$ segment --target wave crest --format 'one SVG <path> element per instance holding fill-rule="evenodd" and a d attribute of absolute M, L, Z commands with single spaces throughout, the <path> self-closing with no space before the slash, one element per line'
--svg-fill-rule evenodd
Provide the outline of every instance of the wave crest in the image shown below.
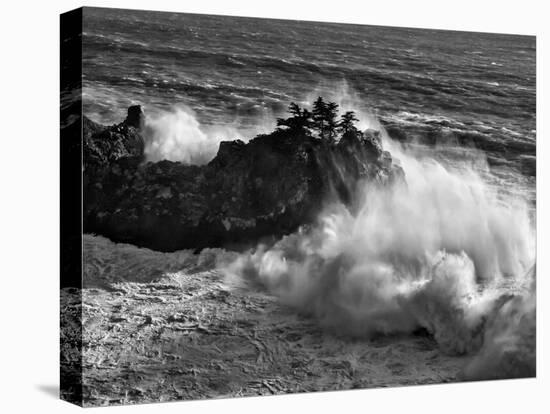
<path fill-rule="evenodd" d="M 511 305 L 531 321 L 526 297 L 534 294 L 534 285 L 530 285 L 528 272 L 535 262 L 534 225 L 531 221 L 527 201 L 500 193 L 488 185 L 472 168 L 452 169 L 428 157 L 421 159 L 411 156 L 401 148 L 393 147 L 392 153 L 397 155 L 405 171 L 406 183 L 397 182 L 388 187 L 367 185 L 362 190 L 361 202 L 352 208 L 339 204 L 330 206 L 320 215 L 317 225 L 287 236 L 271 247 L 263 245 L 241 256 L 226 268 L 227 277 L 259 282 L 284 303 L 316 317 L 322 325 L 336 332 L 354 336 L 367 337 L 380 333 L 387 334 L 412 332 L 421 327 L 432 333 L 443 352 L 451 354 L 493 354 L 490 350 L 503 343 L 503 339 L 493 339 L 502 335 L 515 344 L 520 323 L 507 323 Z M 481 374 L 470 366 L 465 372 L 465 378 L 477 378 Z M 522 357 L 533 367 L 535 355 L 531 353 Z M 485 365 L 473 362 L 477 368 Z M 528 346 L 516 347 L 524 351 Z"/>
<path fill-rule="evenodd" d="M 176 161 L 192 165 L 202 165 L 207 163 L 215 157 L 221 141 L 243 139 L 241 135 L 236 129 L 229 126 L 223 127 L 208 127 L 201 125 L 195 113 L 189 108 L 183 105 L 179 105 L 168 111 L 164 111 L 146 118 L 143 135 L 145 139 L 145 153 L 147 160 L 155 162 L 163 160 Z"/>

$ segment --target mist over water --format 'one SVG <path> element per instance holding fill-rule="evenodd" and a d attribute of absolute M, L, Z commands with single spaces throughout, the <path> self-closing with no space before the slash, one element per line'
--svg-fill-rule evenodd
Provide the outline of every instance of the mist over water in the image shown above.
<path fill-rule="evenodd" d="M 229 280 L 258 283 L 288 306 L 313 316 L 328 330 L 365 339 L 378 334 L 409 334 L 422 326 L 431 333 L 444 353 L 474 355 L 463 374 L 466 379 L 497 378 L 535 374 L 535 168 L 535 40 L 531 37 L 261 20 L 264 37 L 258 36 L 259 20 L 241 19 L 237 28 L 218 16 L 143 14 L 137 11 L 111 12 L 106 16 L 99 10 L 91 12 L 82 38 L 86 46 L 84 82 L 86 112 L 100 121 L 115 122 L 113 107 L 124 113 L 129 99 L 159 110 L 148 117 L 145 132 L 148 161 L 169 160 L 201 165 L 215 157 L 220 140 L 248 139 L 274 128 L 275 121 L 292 99 L 305 107 L 318 96 L 340 103 L 341 111 L 355 110 L 360 120 L 359 128 L 381 130 L 384 147 L 405 170 L 405 182 L 383 187 L 367 184 L 358 189 L 357 205 L 330 204 L 324 207 L 315 224 L 283 238 L 275 245 L 260 245 L 223 268 Z M 386 124 L 414 139 L 406 145 L 400 144 L 385 132 Z M 415 134 L 434 133 L 432 147 L 415 141 Z M 158 30 L 159 24 L 172 30 Z"/>
<path fill-rule="evenodd" d="M 230 126 L 218 127 L 206 127 L 201 125 L 193 111 L 184 105 L 179 105 L 168 111 L 162 111 L 146 118 L 144 131 L 145 147 L 145 154 L 148 161 L 156 162 L 163 160 L 177 161 L 192 165 L 203 165 L 213 159 L 217 152 L 221 141 L 227 140 L 244 139 L 238 131 Z"/>
<path fill-rule="evenodd" d="M 427 329 L 445 354 L 473 356 L 461 374 L 463 379 L 484 379 L 532 376 L 536 373 L 535 226 L 530 200 L 521 193 L 503 192 L 498 180 L 493 180 L 485 154 L 479 150 L 442 144 L 434 147 L 403 144 L 393 140 L 371 112 L 359 109 L 366 106 L 345 86 L 333 93 L 331 98 L 339 103 L 342 111 L 356 109 L 360 129 L 374 128 L 381 131 L 383 146 L 405 171 L 405 180 L 383 185 L 365 183 L 357 188 L 356 203 L 350 206 L 335 202 L 325 206 L 316 223 L 284 237 L 273 245 L 261 245 L 237 256 L 221 254 L 217 264 L 229 282 L 259 287 L 278 297 L 283 304 L 315 318 L 328 332 L 364 339 L 377 335 L 411 334 L 419 328 Z M 221 140 L 246 139 L 254 136 L 231 126 L 214 129 L 200 123 L 195 113 L 185 106 L 150 115 L 145 124 L 146 154 L 150 162 L 165 159 L 191 164 L 205 164 L 214 158 Z M 275 124 L 264 117 L 257 119 L 255 129 L 263 133 Z M 312 101 L 309 96 L 301 102 Z"/>
<path fill-rule="evenodd" d="M 491 173 L 482 153 L 470 148 L 464 162 L 452 158 L 446 165 L 437 153 L 446 149 L 441 147 L 414 151 L 392 140 L 382 129 L 384 145 L 405 171 L 405 181 L 383 186 L 367 182 L 357 190 L 359 195 L 357 205 L 347 206 L 339 203 L 327 205 L 314 225 L 287 236 L 272 246 L 261 245 L 240 257 L 224 269 L 228 279 L 257 282 L 287 305 L 313 316 L 330 331 L 356 337 L 369 338 L 376 334 L 410 333 L 423 327 L 433 335 L 443 352 L 454 355 L 471 354 L 477 356 L 464 371 L 464 378 L 471 379 L 519 376 L 535 371 L 535 307 L 534 303 L 535 227 L 527 198 L 504 192 L 484 178 Z M 362 127 L 382 128 L 371 113 L 359 113 Z"/>

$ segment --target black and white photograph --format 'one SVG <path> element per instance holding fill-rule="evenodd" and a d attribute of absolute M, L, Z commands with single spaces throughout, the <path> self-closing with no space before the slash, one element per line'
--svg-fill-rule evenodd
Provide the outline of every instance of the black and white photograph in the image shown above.
<path fill-rule="evenodd" d="M 446 30 L 92 7 L 61 14 L 61 350 L 61 399 L 87 407 L 365 389 L 537 377 L 536 315 L 537 39 L 535 35 Z"/>

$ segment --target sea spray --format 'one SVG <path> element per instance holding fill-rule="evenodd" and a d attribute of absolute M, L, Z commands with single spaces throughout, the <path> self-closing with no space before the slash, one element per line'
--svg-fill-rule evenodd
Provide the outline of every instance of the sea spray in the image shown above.
<path fill-rule="evenodd" d="M 148 161 L 156 162 L 163 160 L 175 161 L 191 165 L 202 165 L 207 163 L 215 157 L 221 141 L 230 141 L 238 139 L 247 142 L 251 136 L 271 132 L 278 116 L 283 116 L 283 113 L 275 113 L 268 108 L 264 108 L 260 115 L 245 119 L 241 116 L 236 116 L 232 122 L 224 121 L 224 126 L 212 125 L 202 123 L 197 113 L 187 105 L 179 104 L 168 110 L 157 110 L 146 115 L 143 134 L 145 139 L 145 154 Z M 342 113 L 359 107 L 360 120 L 357 125 L 362 130 L 369 128 L 380 129 L 380 124 L 376 117 L 363 107 L 358 94 L 353 91 L 346 82 L 342 81 L 335 88 L 332 84 L 330 90 L 335 92 L 326 95 L 339 104 Z M 317 90 L 309 94 L 307 98 L 300 102 L 308 106 L 318 96 L 327 92 L 321 85 Z"/>
<path fill-rule="evenodd" d="M 392 140 L 385 132 L 374 115 L 365 110 L 348 88 L 341 88 L 334 98 L 344 110 L 358 108 L 361 129 L 371 128 L 380 129 L 384 147 L 404 169 L 407 182 L 397 182 L 389 186 L 366 185 L 358 190 L 359 206 L 349 206 L 338 203 L 328 206 L 320 215 L 316 225 L 287 236 L 271 247 L 262 245 L 228 264 L 224 259 L 222 267 L 228 277 L 259 283 L 286 304 L 316 317 L 323 326 L 338 333 L 362 337 L 378 334 L 406 333 L 422 327 L 431 333 L 444 353 L 476 355 L 462 372 L 463 379 L 477 379 L 535 375 L 535 283 L 526 283 L 535 277 L 526 275 L 535 262 L 534 229 L 529 206 L 525 200 L 505 193 L 493 182 L 483 153 L 472 148 L 404 145 Z M 189 164 L 203 164 L 214 158 L 220 141 L 244 137 L 236 129 L 228 128 L 216 131 L 200 125 L 195 114 L 185 107 L 179 107 L 150 119 L 146 124 L 147 155 L 150 160 L 168 159 Z"/>
<path fill-rule="evenodd" d="M 462 378 L 468 380 L 487 380 L 503 378 L 515 378 L 536 376 L 536 274 L 534 266 L 527 275 L 530 280 L 529 287 L 519 295 L 503 295 L 498 306 L 489 317 L 483 335 L 483 344 L 480 350 L 464 368 L 461 374 Z"/>
<path fill-rule="evenodd" d="M 383 133 L 386 148 L 390 148 L 405 170 L 406 182 L 396 182 L 389 186 L 366 185 L 360 189 L 360 206 L 353 208 L 337 203 L 327 207 L 314 226 L 285 237 L 273 246 L 261 245 L 224 268 L 228 277 L 240 277 L 260 283 L 284 303 L 317 318 L 322 325 L 337 333 L 367 338 L 375 334 L 408 333 L 422 326 L 432 334 L 443 352 L 451 354 L 478 354 L 463 373 L 464 379 L 497 378 L 513 372 L 515 376 L 534 374 L 534 346 L 534 300 L 534 284 L 527 284 L 529 270 L 535 263 L 534 226 L 530 218 L 528 203 L 522 199 L 504 195 L 485 181 L 472 167 L 480 164 L 479 154 L 475 154 L 476 163 L 459 166 L 444 165 L 424 153 L 420 158 L 407 152 L 407 148 L 393 142 Z M 510 367 L 503 371 L 498 369 L 503 359 Z M 526 339 L 521 333 L 527 331 Z"/>
<path fill-rule="evenodd" d="M 145 154 L 148 161 L 168 160 L 181 162 L 185 164 L 200 165 L 206 164 L 216 155 L 221 141 L 240 139 L 244 139 L 237 129 L 230 127 L 210 127 L 201 125 L 196 114 L 189 108 L 183 105 L 178 105 L 170 110 L 151 115 L 146 118 L 144 132 L 145 144 Z"/>

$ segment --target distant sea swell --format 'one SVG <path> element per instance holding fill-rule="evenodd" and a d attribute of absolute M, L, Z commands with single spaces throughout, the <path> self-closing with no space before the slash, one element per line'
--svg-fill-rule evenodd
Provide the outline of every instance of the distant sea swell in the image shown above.
<path fill-rule="evenodd" d="M 283 112 L 290 101 L 304 102 L 317 94 L 334 99 L 353 99 L 355 111 L 374 115 L 395 139 L 406 139 L 431 144 L 450 142 L 483 150 L 497 173 L 502 166 L 512 167 L 517 183 L 531 189 L 529 198 L 534 199 L 536 116 L 535 37 L 305 22 L 119 10 L 85 9 L 84 41 L 84 113 L 100 122 L 111 123 L 121 118 L 130 103 L 141 103 L 149 114 L 161 116 L 181 105 L 192 110 L 200 126 L 209 128 L 227 125 L 249 137 L 264 131 Z"/>

